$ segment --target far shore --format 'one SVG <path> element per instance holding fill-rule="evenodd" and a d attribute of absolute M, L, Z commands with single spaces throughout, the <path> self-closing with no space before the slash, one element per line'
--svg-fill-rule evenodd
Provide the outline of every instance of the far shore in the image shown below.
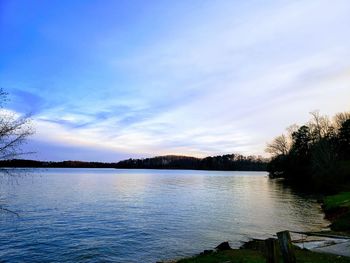
<path fill-rule="evenodd" d="M 101 167 L 93 167 L 83 166 L 79 167 L 77 166 L 73 167 L 65 166 L 51 166 L 47 167 L 43 166 L 35 166 L 37 167 L 31 166 L 3 166 L 5 167 L 0 166 L 0 171 L 1 173 L 1 169 L 96 169 L 96 170 L 101 169 L 105 169 L 126 170 L 161 170 L 182 171 L 209 171 L 216 172 L 214 171 L 221 172 L 264 172 L 268 173 L 268 171 L 264 170 L 255 171 L 247 170 L 219 170 L 199 169 L 193 169 L 173 168 L 131 168 Z"/>
<path fill-rule="evenodd" d="M 129 159 L 116 162 L 79 161 L 74 160 L 62 161 L 46 161 L 34 160 L 18 159 L 4 160 L 0 161 L 0 167 L 32 168 L 109 168 L 132 169 L 155 169 L 188 170 L 207 170 L 230 171 L 267 171 L 267 162 L 268 160 L 261 157 L 251 156 L 245 156 L 237 154 L 226 154 L 228 155 L 215 156 L 211 156 L 203 158 L 199 158 L 187 156 L 168 155 L 142 159 Z"/>

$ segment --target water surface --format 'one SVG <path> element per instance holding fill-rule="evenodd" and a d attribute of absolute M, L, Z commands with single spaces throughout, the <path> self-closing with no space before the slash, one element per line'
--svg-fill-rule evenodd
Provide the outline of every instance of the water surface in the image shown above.
<path fill-rule="evenodd" d="M 73 169 L 55 169 L 39 170 L 35 169 L 23 176 L 17 175 L 10 180 L 2 177 L 0 187 L 0 205 L 19 213 L 19 217 L 9 213 L 0 213 L 0 261 L 10 262 L 154 262 L 158 260 L 176 258 L 191 255 L 213 247 L 226 239 L 234 246 L 238 246 L 250 237 L 261 238 L 268 237 L 280 230 L 315 231 L 328 225 L 315 199 L 295 193 L 277 181 L 269 180 L 266 172 L 232 172 L 210 171 L 169 170 Z"/>

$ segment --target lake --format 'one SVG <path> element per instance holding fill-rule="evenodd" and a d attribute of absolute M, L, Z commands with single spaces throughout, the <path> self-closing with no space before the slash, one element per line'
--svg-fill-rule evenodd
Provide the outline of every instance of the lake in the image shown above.
<path fill-rule="evenodd" d="M 312 197 L 296 193 L 278 181 L 269 179 L 266 172 L 199 171 L 185 170 L 134 170 L 112 169 L 32 169 L 24 173 L 17 171 L 13 177 L 2 176 L 0 187 L 0 205 L 17 212 L 19 216 L 4 212 L 0 213 L 0 262 L 152 262 L 192 255 L 214 247 L 227 239 L 235 248 L 251 237 L 260 238 L 268 237 L 280 230 L 310 231 L 319 230 L 330 224 L 324 219 L 320 206 Z"/>

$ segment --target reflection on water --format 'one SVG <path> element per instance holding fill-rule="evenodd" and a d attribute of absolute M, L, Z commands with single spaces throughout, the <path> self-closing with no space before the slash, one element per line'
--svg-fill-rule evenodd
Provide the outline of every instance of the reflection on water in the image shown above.
<path fill-rule="evenodd" d="M 47 170 L 34 170 L 32 175 L 18 177 L 15 183 L 1 181 L 1 204 L 19 213 L 20 217 L 2 213 L 0 217 L 0 259 L 13 262 L 34 261 L 45 262 L 101 262 L 154 262 L 161 259 L 168 259 L 191 255 L 212 247 L 225 240 L 229 240 L 233 246 L 239 246 L 241 242 L 250 237 L 262 238 L 267 237 L 281 230 L 313 231 L 324 227 L 328 224 L 315 200 L 295 193 L 277 181 L 269 180 L 264 172 L 227 172 L 205 171 L 87 169 L 51 169 Z"/>

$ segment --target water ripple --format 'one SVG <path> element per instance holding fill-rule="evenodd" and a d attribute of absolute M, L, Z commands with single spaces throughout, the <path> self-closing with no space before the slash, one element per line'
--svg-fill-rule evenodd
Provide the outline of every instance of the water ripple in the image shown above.
<path fill-rule="evenodd" d="M 301 195 L 266 177 L 266 173 L 246 172 L 131 170 L 97 169 L 50 169 L 37 171 L 33 174 L 17 178 L 16 184 L 1 184 L 1 204 L 19 213 L 20 217 L 7 214 L 0 217 L 0 261 L 5 262 L 153 262 L 158 260 L 176 258 L 193 254 L 214 246 L 224 240 L 229 240 L 234 245 L 239 246 L 240 242 L 250 237 L 267 237 L 279 230 L 287 229 L 305 231 L 318 230 L 327 225 L 319 206 L 312 197 Z"/>

